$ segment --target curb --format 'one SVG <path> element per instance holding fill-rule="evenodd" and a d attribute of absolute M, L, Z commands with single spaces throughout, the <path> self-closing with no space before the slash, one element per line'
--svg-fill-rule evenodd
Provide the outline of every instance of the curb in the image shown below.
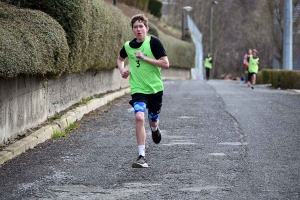
<path fill-rule="evenodd" d="M 300 90 L 293 89 L 292 91 L 296 92 L 296 93 L 300 94 Z"/>
<path fill-rule="evenodd" d="M 111 101 L 124 95 L 130 93 L 130 88 L 126 88 L 109 94 L 107 94 L 100 98 L 90 100 L 87 103 L 69 111 L 65 114 L 59 119 L 53 121 L 53 123 L 39 129 L 28 136 L 10 145 L 0 152 L 0 167 L 5 162 L 16 157 L 17 156 L 25 152 L 29 149 L 33 149 L 37 145 L 44 142 L 49 139 L 51 139 L 54 132 L 61 132 L 65 130 L 71 124 L 79 120 L 86 114 L 100 107 L 105 105 Z"/>

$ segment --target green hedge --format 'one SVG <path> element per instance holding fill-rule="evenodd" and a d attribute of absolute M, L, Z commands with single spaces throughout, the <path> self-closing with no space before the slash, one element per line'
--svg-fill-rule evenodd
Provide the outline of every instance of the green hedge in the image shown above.
<path fill-rule="evenodd" d="M 129 6 L 137 8 L 145 12 L 147 12 L 148 8 L 149 0 L 118 0 L 119 3 L 123 3 Z"/>
<path fill-rule="evenodd" d="M 181 68 L 194 68 L 195 66 L 195 61 L 196 51 L 194 43 L 189 43 L 165 34 L 157 29 L 158 31 L 159 38 L 163 44 L 167 53 L 170 64 L 170 67 Z M 154 24 L 153 27 L 155 27 Z"/>
<path fill-rule="evenodd" d="M 162 14 L 161 12 L 162 6 L 162 2 L 157 0 L 150 0 L 148 5 L 148 9 L 151 14 L 159 18 L 160 18 Z"/>
<path fill-rule="evenodd" d="M 158 30 L 155 25 L 150 22 L 148 23 L 149 29 L 148 34 L 151 35 L 152 35 L 159 38 Z"/>
<path fill-rule="evenodd" d="M 264 70 L 258 72 L 257 77 L 257 84 L 271 84 L 274 88 L 278 88 L 279 87 L 283 89 L 300 89 L 300 71 L 294 70 L 286 70 L 268 69 L 262 69 Z"/>
<path fill-rule="evenodd" d="M 42 10 L 59 22 L 66 32 L 68 44 L 70 49 L 69 60 L 69 66 L 65 72 L 83 72 L 89 69 L 98 70 L 114 68 L 116 65 L 116 61 L 120 48 L 126 40 L 130 39 L 132 35 L 129 19 L 122 14 L 122 12 L 114 6 L 98 0 L 50 0 L 10 0 L 10 3 L 23 7 Z"/>
<path fill-rule="evenodd" d="M 0 2 L 0 77 L 9 78 L 15 77 L 20 74 L 33 75 L 37 74 L 44 75 L 59 75 L 64 71 L 68 64 L 68 58 L 69 50 L 66 39 L 64 30 L 62 28 L 57 22 L 47 15 L 39 11 L 24 9 L 20 9 L 2 2 Z"/>
<path fill-rule="evenodd" d="M 131 30 L 130 19 L 122 14 L 122 12 L 114 6 L 98 0 L 88 0 L 84 1 L 80 0 L 54 0 L 50 1 L 46 0 L 0 0 L 24 7 L 34 9 L 40 9 L 42 12 L 35 10 L 21 9 L 1 2 L 0 13 L 0 29 L 1 33 L 0 40 L 1 44 L 0 48 L 0 76 L 8 78 L 17 76 L 18 74 L 35 75 L 44 75 L 49 74 L 58 76 L 63 73 L 80 73 L 89 70 L 96 70 L 111 69 L 116 67 L 116 60 L 119 54 L 120 49 L 126 41 L 131 40 L 134 36 Z M 150 34 L 160 38 L 166 48 L 170 62 L 170 67 L 189 68 L 194 67 L 195 59 L 195 47 L 192 43 L 185 42 L 164 34 L 150 23 Z"/>

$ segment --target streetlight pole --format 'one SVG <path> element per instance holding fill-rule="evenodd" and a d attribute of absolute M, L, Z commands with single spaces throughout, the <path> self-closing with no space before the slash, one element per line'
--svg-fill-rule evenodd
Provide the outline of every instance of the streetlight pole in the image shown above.
<path fill-rule="evenodd" d="M 182 35 L 181 39 L 184 40 L 185 36 L 186 32 L 185 34 L 186 26 L 186 12 L 188 12 L 192 10 L 192 7 L 190 6 L 186 6 L 182 8 Z"/>
<path fill-rule="evenodd" d="M 292 49 L 293 43 L 293 9 L 292 0 L 285 0 L 284 3 L 284 21 L 283 40 L 283 69 L 290 70 L 294 69 L 293 68 L 293 47 Z"/>
<path fill-rule="evenodd" d="M 212 42 L 213 38 L 212 40 L 213 34 L 213 6 L 219 3 L 217 1 L 213 1 L 211 7 L 211 11 L 210 15 L 211 13 L 210 20 L 210 47 L 209 51 L 210 49 L 210 53 L 212 56 Z"/>

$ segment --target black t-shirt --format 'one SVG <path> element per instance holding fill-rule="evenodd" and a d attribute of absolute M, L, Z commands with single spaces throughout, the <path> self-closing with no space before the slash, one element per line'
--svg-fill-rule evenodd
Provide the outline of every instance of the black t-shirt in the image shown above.
<path fill-rule="evenodd" d="M 161 42 L 158 38 L 151 36 L 150 41 L 150 46 L 152 53 L 157 60 L 164 56 L 167 56 L 166 52 Z M 129 42 L 130 47 L 133 48 L 139 48 L 143 43 L 144 42 L 138 43 L 136 38 Z M 124 59 L 128 56 L 124 46 L 123 46 L 121 50 L 120 51 L 120 57 Z"/>

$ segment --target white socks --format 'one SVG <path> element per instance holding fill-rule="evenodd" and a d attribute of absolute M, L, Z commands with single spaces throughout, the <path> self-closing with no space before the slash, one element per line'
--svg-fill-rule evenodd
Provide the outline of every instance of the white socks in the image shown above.
<path fill-rule="evenodd" d="M 145 156 L 145 145 L 138 145 L 139 156 L 140 155 Z"/>
<path fill-rule="evenodd" d="M 153 132 L 157 130 L 158 126 L 155 127 L 151 126 L 151 129 Z"/>

